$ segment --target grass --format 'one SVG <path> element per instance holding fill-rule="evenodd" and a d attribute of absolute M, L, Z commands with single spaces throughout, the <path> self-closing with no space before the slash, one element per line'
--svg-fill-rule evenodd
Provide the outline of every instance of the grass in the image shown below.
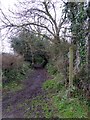
<path fill-rule="evenodd" d="M 59 84 L 61 83 L 60 87 L 62 88 L 59 88 L 58 83 L 57 77 L 55 77 L 55 79 L 49 80 L 46 81 L 43 85 L 43 89 L 46 91 L 44 95 L 36 97 L 32 99 L 28 100 L 27 100 L 22 104 L 17 106 L 25 108 L 25 115 L 24 113 L 25 118 L 44 118 L 42 117 L 49 118 L 53 118 L 51 117 L 56 118 L 87 118 L 87 114 L 88 110 L 86 103 L 86 101 L 80 101 L 78 97 L 79 96 L 77 96 L 70 98 L 67 97 L 67 91 L 63 85 L 62 86 L 62 82 L 59 82 Z M 56 81 L 54 80 L 56 79 Z"/>
<path fill-rule="evenodd" d="M 46 81 L 43 85 L 43 89 L 46 90 L 57 89 L 57 82 L 54 80 L 50 80 Z"/>
<path fill-rule="evenodd" d="M 81 103 L 78 98 L 65 99 L 61 99 L 57 96 L 54 96 L 53 99 L 53 103 L 56 108 L 58 112 L 58 114 L 57 112 L 58 116 L 60 116 L 62 118 L 87 118 L 87 109 L 86 104 Z"/>
<path fill-rule="evenodd" d="M 49 91 L 49 92 L 52 91 L 60 91 L 60 88 L 61 90 L 64 85 L 63 83 L 64 81 L 63 80 L 63 76 L 62 76 L 59 74 L 57 74 L 53 79 L 49 80 L 48 79 L 45 83 L 44 81 L 43 88 L 43 89 Z"/>
<path fill-rule="evenodd" d="M 15 92 L 20 90 L 24 88 L 24 87 L 21 83 L 16 81 L 13 81 L 9 83 L 3 87 L 3 90 L 8 91 L 10 91 Z"/>
<path fill-rule="evenodd" d="M 0 90 L 2 87 L 2 83 L 0 83 Z"/>
<path fill-rule="evenodd" d="M 51 118 L 53 114 L 53 111 L 50 105 L 50 101 L 49 103 L 44 97 L 46 96 L 38 96 L 32 99 L 33 100 L 30 99 L 26 100 L 22 103 L 20 105 L 20 103 L 16 106 L 19 108 L 25 109 L 24 110 L 25 112 L 24 117 L 27 118 L 43 118 L 43 117 L 47 118 Z"/>
<path fill-rule="evenodd" d="M 75 94 L 74 97 L 68 98 L 67 94 L 68 88 L 67 91 L 64 85 L 64 79 L 62 74 L 57 74 L 59 73 L 52 75 L 54 76 L 53 79 L 45 81 L 42 87 L 42 88 L 44 91 L 46 93 L 41 96 L 38 96 L 32 99 L 26 99 L 26 100 L 22 102 L 24 103 L 20 103 L 17 105 L 17 109 L 21 109 L 24 110 L 24 117 L 27 118 L 87 118 L 88 107 L 87 107 L 85 99 L 81 100 L 79 96 L 75 93 L 76 89 L 74 89 L 73 94 Z M 24 86 L 18 81 L 13 81 L 4 86 L 4 89 L 6 89 L 14 92 L 23 89 Z M 6 110 L 8 111 L 13 107 L 10 107 Z"/>
<path fill-rule="evenodd" d="M 47 64 L 47 67 L 46 67 L 48 71 L 49 74 L 53 76 L 57 74 L 58 72 L 56 67 L 52 64 Z"/>
<path fill-rule="evenodd" d="M 76 90 L 74 87 L 73 94 L 75 93 L 74 97 L 68 98 L 67 93 L 68 89 L 67 91 L 66 88 L 65 88 L 61 78 L 63 77 L 60 78 L 59 75 L 56 75 L 53 79 L 49 80 L 48 80 L 43 84 L 43 88 L 46 92 L 47 91 L 49 98 L 50 101 L 53 108 L 54 114 L 56 114 L 52 116 L 54 117 L 65 118 L 87 118 L 88 109 L 88 105 L 87 107 L 85 99 L 81 100 L 78 98 L 80 98 L 75 92 Z"/>

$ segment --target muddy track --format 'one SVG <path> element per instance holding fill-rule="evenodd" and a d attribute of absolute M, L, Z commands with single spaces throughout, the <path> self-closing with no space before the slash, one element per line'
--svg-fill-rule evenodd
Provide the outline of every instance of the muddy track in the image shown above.
<path fill-rule="evenodd" d="M 23 90 L 13 93 L 10 93 L 5 96 L 3 96 L 2 103 L 2 112 L 3 118 L 23 118 L 24 111 L 16 108 L 16 107 L 18 104 L 19 103 L 23 103 L 23 101 L 30 99 L 32 99 L 37 96 L 45 94 L 44 93 L 42 89 L 42 85 L 44 81 L 50 78 L 46 70 L 44 69 L 36 69 L 38 70 L 34 70 L 32 73 L 28 74 L 28 75 L 27 79 L 23 81 L 24 86 L 25 86 Z M 10 107 L 8 106 L 13 106 L 13 109 L 12 110 L 8 112 L 6 111 L 7 107 Z"/>

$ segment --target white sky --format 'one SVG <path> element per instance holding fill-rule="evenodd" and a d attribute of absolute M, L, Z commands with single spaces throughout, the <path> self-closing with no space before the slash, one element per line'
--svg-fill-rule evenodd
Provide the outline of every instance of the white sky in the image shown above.
<path fill-rule="evenodd" d="M 7 15 L 8 13 L 8 11 L 7 13 L 8 9 L 13 9 L 14 8 L 14 4 L 15 4 L 17 0 L 0 0 L 0 8 L 4 9 L 3 10 L 3 13 L 4 11 Z M 1 41 L 0 43 L 0 47 L 1 48 L 2 45 L 2 50 L 0 48 L 0 51 L 1 53 L 1 51 L 6 52 L 11 52 L 13 50 L 10 48 L 10 44 L 8 38 L 7 40 L 7 35 L 6 37 L 3 41 L 1 46 Z M 2 40 L 2 39 L 1 38 L 1 40 Z"/>
<path fill-rule="evenodd" d="M 8 9 L 13 10 L 15 9 L 14 4 L 17 3 L 18 0 L 0 0 L 0 8 L 2 8 L 4 13 L 5 12 L 8 15 Z M 13 50 L 10 47 L 9 39 L 7 38 L 7 35 L 3 42 L 2 42 L 2 49 L 4 52 L 11 52 Z M 1 48 L 1 41 L 0 41 L 0 48 Z M 59 1 L 59 0 L 55 0 L 55 1 Z M 64 0 L 64 1 L 67 1 L 67 0 Z M 0 52 L 1 52 L 1 49 L 0 49 Z M 86 0 L 89 1 L 89 0 Z M 59 11 L 60 14 L 60 11 Z M 22 1 L 22 0 L 21 1 Z M 54 0 L 53 0 L 54 1 Z M 0 16 L 1 17 L 1 16 Z M 1 22 L 0 23 L 1 23 Z M 5 32 L 4 32 L 5 33 Z"/>
<path fill-rule="evenodd" d="M 8 9 L 13 10 L 15 9 L 14 4 L 17 3 L 18 0 L 0 0 L 0 9 L 1 7 L 3 11 L 6 15 L 10 14 L 8 11 Z M 9 40 L 7 35 L 6 38 L 3 40 L 2 45 L 2 51 L 7 52 L 11 52 L 11 50 Z M 1 33 L 1 34 L 6 32 L 4 31 L 2 32 Z M 59 0 L 54 0 L 57 1 Z M 21 0 L 21 1 L 22 1 L 23 0 Z M 60 11 L 59 10 L 59 12 L 60 12 Z"/>
<path fill-rule="evenodd" d="M 8 10 L 8 8 L 12 8 L 14 4 L 15 4 L 17 0 L 0 0 L 1 6 L 2 7 L 6 9 L 4 10 Z"/>

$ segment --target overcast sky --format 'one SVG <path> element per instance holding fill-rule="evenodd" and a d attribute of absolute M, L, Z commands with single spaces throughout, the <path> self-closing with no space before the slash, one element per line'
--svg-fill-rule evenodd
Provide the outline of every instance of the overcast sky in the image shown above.
<path fill-rule="evenodd" d="M 3 11 L 6 15 L 11 14 L 8 12 L 8 8 L 9 9 L 14 11 L 15 7 L 14 6 L 15 2 L 16 4 L 18 0 L 0 0 L 0 6 Z M 9 40 L 7 35 L 6 38 L 3 40 L 2 45 L 2 50 L 5 52 L 11 52 L 11 50 Z M 5 34 L 6 33 L 5 30 L 1 33 Z M 55 1 L 60 1 L 58 0 L 52 0 Z M 59 17 L 60 15 L 60 10 L 59 12 Z M 23 0 L 21 0 L 21 1 L 22 1 Z M 34 1 L 35 0 L 33 0 L 33 1 Z"/>
<path fill-rule="evenodd" d="M 14 11 L 15 8 L 14 6 L 15 3 L 17 3 L 17 1 L 19 1 L 19 0 L 0 0 L 0 7 L 3 10 L 4 13 L 8 15 L 8 14 L 10 14 L 10 13 L 8 13 L 8 9 L 13 10 Z M 2 42 L 2 48 L 4 52 L 11 52 L 12 49 L 10 48 L 10 43 L 9 42 L 8 36 L 6 36 L 6 38 L 3 40 L 3 42 Z M 60 10 L 59 10 L 59 17 L 60 17 Z M 53 1 L 59 1 L 59 0 L 53 0 Z M 5 31 L 2 32 L 5 34 Z M 0 48 L 1 48 L 1 44 L 0 44 Z M 35 0 L 32 0 L 32 1 L 35 1 Z M 64 0 L 66 2 L 67 0 Z M 89 0 L 86 0 L 86 1 L 89 1 Z M 1 52 L 1 49 L 0 49 L 0 52 Z M 36 1 L 38 1 L 36 0 Z M 22 1 L 22 0 L 21 0 Z M 1 16 L 0 16 L 1 17 Z M 1 23 L 1 22 L 0 23 Z M 0 41 L 1 42 L 1 41 Z"/>
<path fill-rule="evenodd" d="M 8 9 L 14 9 L 14 4 L 15 4 L 17 0 L 0 0 L 0 7 L 3 11 L 4 12 L 7 14 L 8 14 Z M 10 48 L 10 44 L 8 39 L 6 35 L 6 38 L 3 40 L 2 45 L 2 51 L 7 52 L 11 52 L 13 50 Z M 0 44 L 0 49 L 1 47 L 1 42 Z M 5 32 L 4 30 L 3 33 Z M 1 53 L 1 48 L 0 51 Z M 1 17 L 1 16 L 0 15 L 0 17 Z M 1 38 L 1 40 L 2 40 L 2 39 Z"/>

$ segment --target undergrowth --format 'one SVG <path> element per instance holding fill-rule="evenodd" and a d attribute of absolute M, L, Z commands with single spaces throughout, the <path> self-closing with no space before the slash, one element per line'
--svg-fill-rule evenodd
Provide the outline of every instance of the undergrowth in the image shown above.
<path fill-rule="evenodd" d="M 59 74 L 57 71 L 55 74 L 54 69 L 54 68 L 50 66 L 48 66 L 49 69 L 48 70 L 52 71 L 50 72 L 52 73 L 48 72 L 53 75 L 53 79 L 45 81 L 43 85 L 43 89 L 47 92 L 47 95 L 49 99 L 49 102 L 51 102 L 51 106 L 53 107 L 54 115 L 53 113 L 52 117 L 67 118 L 87 118 L 88 108 L 87 103 L 85 98 L 81 99 L 82 95 L 83 94 L 75 93 L 77 92 L 77 88 L 75 87 L 73 87 L 72 94 L 73 92 L 73 96 L 72 97 L 68 97 L 68 88 L 65 88 L 64 82 L 64 78 L 62 74 Z"/>
<path fill-rule="evenodd" d="M 62 118 L 86 118 L 87 116 L 87 111 L 88 113 L 87 108 L 87 107 L 85 103 L 81 102 L 78 98 L 69 98 L 71 99 L 65 98 L 59 98 L 61 97 L 57 95 L 53 97 L 53 103 L 55 107 L 57 110 L 57 116 L 61 117 Z"/>
<path fill-rule="evenodd" d="M 57 74 L 58 72 L 57 68 L 52 64 L 47 64 L 46 69 L 47 69 L 49 74 L 53 76 Z"/>
<path fill-rule="evenodd" d="M 86 104 L 86 100 L 84 99 L 81 100 L 81 97 L 82 95 L 76 93 L 77 91 L 77 89 L 75 87 L 72 92 L 73 94 L 73 96 L 72 97 L 68 97 L 68 88 L 65 87 L 64 82 L 64 77 L 63 75 L 58 73 L 58 70 L 57 73 L 54 67 L 48 66 L 48 71 L 52 71 L 48 73 L 53 76 L 53 79 L 48 80 L 44 82 L 42 88 L 44 91 L 43 95 L 38 96 L 32 99 L 26 99 L 26 100 L 22 102 L 24 103 L 20 103 L 17 105 L 17 109 L 21 109 L 25 111 L 24 113 L 24 117 L 27 118 L 76 118 L 87 118 L 88 108 Z M 5 84 L 4 88 L 16 91 L 21 89 L 25 86 L 20 86 L 20 84 L 16 82 L 17 80 L 14 82 L 15 81 L 9 83 L 7 86 Z M 26 69 L 23 69 L 23 72 L 26 73 Z M 18 81 L 19 83 L 19 80 Z"/>
<path fill-rule="evenodd" d="M 30 68 L 29 69 L 29 64 L 25 62 L 24 62 L 20 68 L 16 69 L 11 69 L 3 70 L 3 73 L 4 79 L 2 79 L 3 87 L 2 85 L 3 91 L 12 91 L 13 92 L 18 91 L 22 89 L 23 89 L 24 86 L 21 84 L 21 82 L 24 78 L 25 80 L 25 76 L 27 72 Z"/>

